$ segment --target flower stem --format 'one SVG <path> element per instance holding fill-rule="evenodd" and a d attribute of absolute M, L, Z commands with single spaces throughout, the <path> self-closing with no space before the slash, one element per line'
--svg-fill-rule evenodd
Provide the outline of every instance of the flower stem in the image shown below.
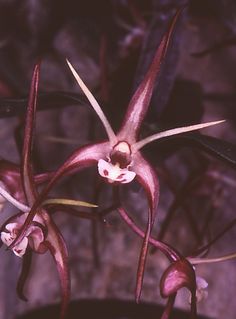
<path fill-rule="evenodd" d="M 231 253 L 233 254 L 225 255 L 220 257 L 212 258 L 187 258 L 190 263 L 195 265 L 198 264 L 212 263 L 221 262 L 229 260 L 236 258 L 236 253 Z"/>

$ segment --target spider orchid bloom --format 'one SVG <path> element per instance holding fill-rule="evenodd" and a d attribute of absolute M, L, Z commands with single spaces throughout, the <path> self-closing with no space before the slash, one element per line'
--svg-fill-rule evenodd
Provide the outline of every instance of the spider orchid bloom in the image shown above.
<path fill-rule="evenodd" d="M 76 80 L 103 124 L 108 136 L 108 141 L 93 144 L 81 147 L 74 152 L 56 172 L 33 206 L 29 215 L 19 236 L 12 245 L 16 245 L 24 236 L 34 217 L 35 213 L 42 203 L 45 197 L 55 184 L 59 178 L 73 173 L 85 167 L 97 165 L 99 175 L 103 177 L 107 182 L 111 183 L 122 184 L 131 182 L 135 178 L 146 191 L 149 206 L 147 226 L 140 254 L 137 274 L 136 295 L 136 301 L 138 302 L 140 298 L 147 253 L 149 238 L 154 220 L 154 213 L 157 207 L 159 196 L 159 186 L 157 177 L 155 172 L 151 165 L 145 160 L 140 152 L 140 149 L 151 142 L 165 137 L 195 130 L 196 130 L 223 122 L 221 121 L 212 122 L 174 129 L 155 134 L 140 141 L 137 141 L 141 125 L 148 109 L 156 78 L 159 73 L 161 65 L 164 59 L 171 36 L 180 11 L 178 11 L 173 18 L 168 31 L 164 35 L 148 71 L 133 96 L 130 102 L 120 130 L 116 135 L 109 122 L 95 98 L 84 83 L 68 60 L 67 62 Z"/>
<path fill-rule="evenodd" d="M 46 236 L 46 229 L 44 224 L 43 226 L 43 221 L 36 217 L 35 217 L 33 222 L 29 228 L 27 229 L 27 233 L 23 239 L 18 245 L 13 248 L 13 251 L 17 257 L 22 257 L 25 255 L 27 247 L 29 246 L 31 250 L 37 253 L 44 253 L 47 249 L 44 243 Z M 9 219 L 2 228 L 1 235 L 1 240 L 6 246 L 10 246 L 18 234 L 20 230 L 24 223 L 28 213 L 20 213 Z"/>
<path fill-rule="evenodd" d="M 33 130 L 35 122 L 36 104 L 39 80 L 39 75 L 40 63 L 35 65 L 32 79 L 27 110 L 21 166 L 4 162 L 6 167 L 0 171 L 4 187 L 6 184 L 8 189 L 14 193 L 18 186 L 21 203 L 8 193 L 5 187 L 0 188 L 0 194 L 3 196 L 22 212 L 7 220 L 2 228 L 1 235 L 1 240 L 18 256 L 22 257 L 22 270 L 17 287 L 17 291 L 21 299 L 27 300 L 23 293 L 24 286 L 30 266 L 32 252 L 36 253 L 40 253 L 50 252 L 56 264 L 60 280 L 62 296 L 62 301 L 60 318 L 64 319 L 70 295 L 70 280 L 68 262 L 68 255 L 64 240 L 59 230 L 49 214 L 45 209 L 36 209 L 32 222 L 25 232 L 23 237 L 14 246 L 13 244 L 18 237 L 29 215 L 31 208 L 38 197 L 37 184 L 48 179 L 50 175 L 49 173 L 34 176 L 32 168 L 31 151 L 33 143 Z"/>

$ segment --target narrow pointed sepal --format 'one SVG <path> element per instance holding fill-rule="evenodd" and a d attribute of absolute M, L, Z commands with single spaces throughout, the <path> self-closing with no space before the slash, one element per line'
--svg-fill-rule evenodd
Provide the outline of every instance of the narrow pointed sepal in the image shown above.
<path fill-rule="evenodd" d="M 220 124 L 226 121 L 224 120 L 218 120 L 220 121 L 215 121 L 193 125 L 182 127 L 172 129 L 157 133 L 146 138 L 132 145 L 132 151 L 135 152 L 139 150 L 146 145 L 156 140 L 161 139 L 167 137 L 174 136 L 176 135 L 194 131 L 206 128 L 212 126 Z"/>
<path fill-rule="evenodd" d="M 181 10 L 178 10 L 172 19 L 169 27 L 167 31 L 164 35 L 158 47 L 152 62 L 147 73 L 135 92 L 130 102 L 123 122 L 118 136 L 121 140 L 123 139 L 128 141 L 132 143 L 136 140 L 139 132 L 140 127 L 148 109 L 153 91 L 156 79 L 159 75 L 162 63 L 166 55 L 167 49 L 176 23 Z"/>
<path fill-rule="evenodd" d="M 143 282 L 145 268 L 147 255 L 148 251 L 148 245 L 151 233 L 152 227 L 154 222 L 155 212 L 157 208 L 159 197 L 159 185 L 157 177 L 154 170 L 148 162 L 144 159 L 140 153 L 136 153 L 134 159 L 134 163 L 132 169 L 136 174 L 138 181 L 144 189 L 146 193 L 149 205 L 147 226 L 146 228 L 145 235 L 142 246 L 140 255 L 137 273 L 136 292 L 136 302 L 139 302 L 140 299 Z"/>
<path fill-rule="evenodd" d="M 48 230 L 48 235 L 46 239 L 45 244 L 50 251 L 56 264 L 60 280 L 62 297 L 61 306 L 60 319 L 64 319 L 66 315 L 67 310 L 70 297 L 70 277 L 68 261 L 68 254 L 66 246 L 63 238 L 59 230 L 53 221 L 53 220 L 48 218 L 46 223 Z"/>
<path fill-rule="evenodd" d="M 110 124 L 100 106 L 95 98 L 83 81 L 72 65 L 68 60 L 66 60 L 69 67 L 73 75 L 81 89 L 89 101 L 94 110 L 100 119 L 107 133 L 109 139 L 111 143 L 115 144 L 116 140 L 116 136 L 113 130 L 110 125 Z"/>
<path fill-rule="evenodd" d="M 28 301 L 28 300 L 24 293 L 24 287 L 29 274 L 31 264 L 32 260 L 32 252 L 30 248 L 27 248 L 26 252 L 22 259 L 22 267 L 21 271 L 17 284 L 16 290 L 18 295 L 20 299 L 24 301 Z"/>
<path fill-rule="evenodd" d="M 31 165 L 31 157 L 33 138 L 33 131 L 35 123 L 36 108 L 37 102 L 37 98 L 39 82 L 40 63 L 37 63 L 34 68 L 31 84 L 27 110 L 25 127 L 23 148 L 22 157 L 21 173 L 22 179 L 23 188 L 29 205 L 31 206 L 35 199 L 36 195 L 36 191 L 34 185 L 34 181 L 32 169 Z"/>

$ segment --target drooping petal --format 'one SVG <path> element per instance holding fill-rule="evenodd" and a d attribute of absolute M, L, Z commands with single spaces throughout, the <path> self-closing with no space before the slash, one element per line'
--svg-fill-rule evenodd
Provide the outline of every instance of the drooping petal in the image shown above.
<path fill-rule="evenodd" d="M 16 290 L 18 295 L 20 299 L 24 301 L 28 301 L 24 293 L 24 288 L 30 269 L 32 258 L 32 251 L 29 249 L 27 249 L 25 254 L 22 259 L 22 267 L 21 271 L 17 284 Z"/>
<path fill-rule="evenodd" d="M 25 221 L 20 233 L 10 247 L 12 249 L 14 245 L 17 245 L 25 235 L 27 229 L 33 220 L 34 217 L 37 212 L 37 210 L 44 200 L 47 195 L 50 191 L 55 185 L 63 176 L 67 176 L 78 171 L 82 168 L 92 166 L 98 162 L 100 158 L 105 158 L 108 153 L 109 155 L 110 146 L 110 142 L 102 142 L 104 143 L 99 143 L 82 147 L 75 151 L 65 162 L 54 174 L 52 178 L 49 183 L 38 197 L 31 209 L 31 210 Z"/>
<path fill-rule="evenodd" d="M 132 145 L 132 151 L 134 152 L 141 149 L 141 148 L 150 143 L 154 141 L 159 139 L 184 133 L 202 129 L 207 127 L 219 124 L 225 122 L 225 120 L 219 120 L 221 121 L 216 121 L 204 123 L 193 125 L 182 127 L 172 129 L 157 133 L 146 138 Z"/>
<path fill-rule="evenodd" d="M 173 308 L 176 296 L 176 294 L 172 294 L 174 295 L 171 295 L 168 299 L 167 303 L 164 309 L 164 313 L 163 311 L 161 319 L 169 319 L 171 314 L 171 312 Z"/>
<path fill-rule="evenodd" d="M 32 206 L 34 202 L 37 195 L 37 192 L 34 184 L 34 180 L 33 176 L 31 158 L 32 146 L 33 134 L 33 130 L 35 122 L 36 107 L 38 90 L 39 78 L 40 63 L 37 63 L 34 68 L 31 84 L 27 110 L 25 126 L 23 147 L 22 158 L 21 170 L 22 182 L 25 194 L 29 205 Z"/>
<path fill-rule="evenodd" d="M 70 276 L 68 262 L 68 254 L 66 246 L 63 238 L 59 230 L 51 218 L 47 218 L 46 224 L 48 229 L 48 235 L 45 243 L 49 249 L 53 257 L 56 264 L 60 280 L 62 296 L 60 319 L 64 319 L 66 314 L 68 304 L 70 297 Z"/>
<path fill-rule="evenodd" d="M 182 258 L 182 256 L 170 246 L 166 244 L 161 241 L 157 240 L 150 236 L 149 241 L 149 243 L 153 245 L 153 247 L 157 248 L 158 249 L 172 262 Z M 145 233 L 138 227 L 132 219 L 127 213 L 125 209 L 123 207 L 119 207 L 115 209 L 117 209 L 121 217 L 130 228 L 131 229 L 138 235 L 142 238 L 144 238 L 145 237 Z"/>
<path fill-rule="evenodd" d="M 149 69 L 144 78 L 138 87 L 132 98 L 130 102 L 120 131 L 117 136 L 119 140 L 125 140 L 130 142 L 130 144 L 136 141 L 139 130 L 143 120 L 147 112 L 153 91 L 155 81 L 160 72 L 161 66 L 166 54 L 169 42 L 175 26 L 176 22 L 181 10 L 178 10 L 171 22 L 168 31 L 164 35 L 159 46 L 158 47 L 153 60 Z"/>
<path fill-rule="evenodd" d="M 110 124 L 100 106 L 93 95 L 92 94 L 87 87 L 80 77 L 71 64 L 68 60 L 66 60 L 69 67 L 72 73 L 80 87 L 83 92 L 84 93 L 91 104 L 91 105 L 100 119 L 107 133 L 109 139 L 112 144 L 115 144 L 117 139 L 116 140 L 116 136 L 113 130 L 110 125 Z"/>
<path fill-rule="evenodd" d="M 144 159 L 140 153 L 136 153 L 133 160 L 132 170 L 136 173 L 138 182 L 142 185 L 147 195 L 149 205 L 147 226 L 141 250 L 137 274 L 136 295 L 136 301 L 139 301 L 140 298 L 143 281 L 145 267 L 148 249 L 149 239 L 154 221 L 154 218 L 159 198 L 159 185 L 158 180 L 156 174 L 154 170 L 148 162 Z"/>

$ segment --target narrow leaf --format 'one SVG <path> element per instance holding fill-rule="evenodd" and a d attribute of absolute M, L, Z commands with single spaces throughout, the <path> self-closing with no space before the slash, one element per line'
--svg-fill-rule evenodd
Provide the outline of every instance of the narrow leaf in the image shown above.
<path fill-rule="evenodd" d="M 63 205 L 74 206 L 91 207 L 98 207 L 97 205 L 82 201 L 76 200 L 67 199 L 63 198 L 53 198 L 51 199 L 45 199 L 47 200 L 43 201 L 42 206 L 49 205 Z"/>
<path fill-rule="evenodd" d="M 41 110 L 66 107 L 72 104 L 78 104 L 83 105 L 88 104 L 84 97 L 82 95 L 69 92 L 57 91 L 52 91 L 50 92 L 38 93 L 38 104 L 37 109 Z M 0 118 L 7 117 L 16 116 L 25 114 L 28 99 L 23 97 L 21 98 L 0 98 Z"/>
<path fill-rule="evenodd" d="M 213 155 L 223 160 L 229 164 L 231 164 L 235 169 L 236 163 L 236 145 L 233 144 L 227 141 L 222 140 L 218 138 L 213 137 L 201 134 L 189 134 L 187 135 L 179 136 L 178 138 L 182 139 L 186 142 L 188 142 L 200 147 L 209 152 Z"/>

